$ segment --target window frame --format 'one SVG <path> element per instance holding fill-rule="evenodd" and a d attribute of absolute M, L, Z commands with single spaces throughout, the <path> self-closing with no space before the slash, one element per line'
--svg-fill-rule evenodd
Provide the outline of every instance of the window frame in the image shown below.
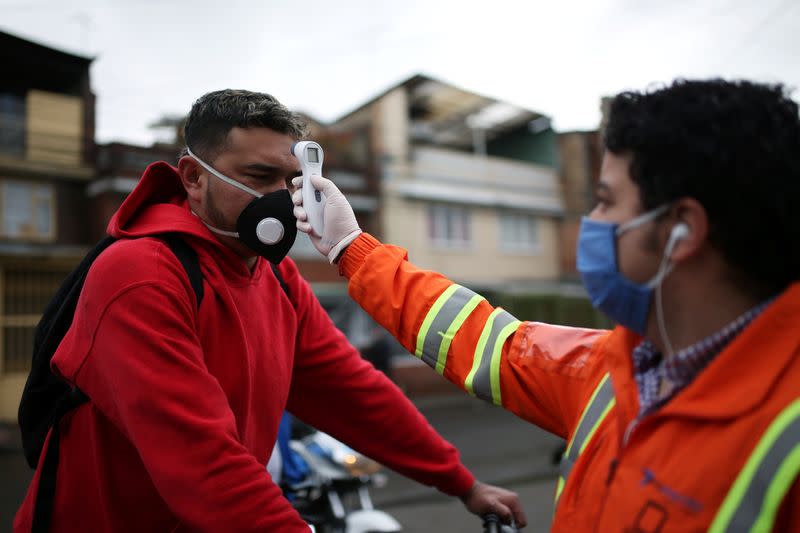
<path fill-rule="evenodd" d="M 0 239 L 27 242 L 53 242 L 56 238 L 57 196 L 55 185 L 47 182 L 0 177 Z M 20 185 L 31 190 L 28 191 L 30 201 L 29 212 L 32 218 L 26 222 L 32 225 L 33 232 L 17 234 L 10 234 L 7 227 L 5 205 L 8 185 Z M 39 231 L 38 210 L 39 204 L 43 199 L 46 203 L 49 219 L 48 230 L 45 234 Z M 47 194 L 40 196 L 43 190 Z"/>
<path fill-rule="evenodd" d="M 473 236 L 472 220 L 473 216 L 472 209 L 466 206 L 443 203 L 430 203 L 427 207 L 427 233 L 428 241 L 434 248 L 450 250 L 472 250 L 474 241 Z M 462 227 L 464 238 L 455 238 L 454 223 L 448 224 L 448 217 L 453 217 L 453 221 L 459 223 Z"/>
<path fill-rule="evenodd" d="M 498 213 L 498 247 L 501 252 L 506 254 L 525 255 L 537 255 L 541 253 L 542 247 L 540 236 L 541 231 L 539 219 L 534 214 L 516 211 L 502 211 Z M 524 240 L 521 238 L 509 239 L 509 233 L 506 231 L 511 224 L 516 228 L 522 227 L 524 221 L 527 226 L 527 231 L 528 239 Z"/>
<path fill-rule="evenodd" d="M 20 94 L 15 92 L 0 91 L 0 129 L 4 130 L 7 137 L 0 139 L 0 156 L 19 158 L 25 158 L 27 147 L 27 135 L 28 131 L 27 120 L 26 98 L 24 94 Z M 18 143 L 11 143 L 7 144 L 4 141 L 12 139 L 16 134 Z"/>

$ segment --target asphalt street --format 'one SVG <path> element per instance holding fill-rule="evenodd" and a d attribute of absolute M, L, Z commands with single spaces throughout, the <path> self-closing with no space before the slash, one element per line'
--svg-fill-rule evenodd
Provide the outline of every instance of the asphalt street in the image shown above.
<path fill-rule="evenodd" d="M 501 409 L 462 394 L 416 402 L 419 408 L 434 427 L 460 450 L 463 463 L 481 480 L 518 492 L 529 522 L 526 532 L 545 532 L 549 530 L 553 509 L 552 504 L 557 470 L 552 461 L 554 451 L 558 450 L 561 440 Z M 396 518 L 408 533 L 467 532 L 481 532 L 480 520 L 469 513 L 459 501 L 390 472 L 386 487 L 374 490 L 373 495 L 377 507 L 386 511 Z"/>

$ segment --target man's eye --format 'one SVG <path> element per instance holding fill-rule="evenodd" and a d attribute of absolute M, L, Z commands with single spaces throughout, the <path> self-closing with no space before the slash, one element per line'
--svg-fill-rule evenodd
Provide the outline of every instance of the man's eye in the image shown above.
<path fill-rule="evenodd" d="M 594 204 L 591 211 L 605 211 L 608 207 L 608 203 L 607 199 L 599 197 L 595 197 Z"/>

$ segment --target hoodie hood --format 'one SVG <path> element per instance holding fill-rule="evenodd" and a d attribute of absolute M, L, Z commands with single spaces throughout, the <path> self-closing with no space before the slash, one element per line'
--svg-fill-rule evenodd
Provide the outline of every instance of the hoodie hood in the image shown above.
<path fill-rule="evenodd" d="M 186 192 L 181 181 L 177 168 L 162 161 L 148 165 L 139 182 L 110 220 L 107 229 L 108 234 L 116 238 L 136 238 L 156 236 L 167 233 L 178 233 L 187 238 L 201 257 L 207 253 L 220 268 L 225 270 L 227 276 L 239 277 L 244 280 L 256 280 L 261 276 L 266 260 L 257 255 L 256 264 L 251 270 L 236 252 L 221 242 L 216 237 L 190 209 Z"/>
<path fill-rule="evenodd" d="M 109 222 L 107 229 L 108 234 L 117 238 L 136 238 L 168 233 L 178 233 L 187 234 L 215 244 L 219 244 L 198 218 L 189 211 L 187 196 L 176 168 L 163 161 L 149 165 L 134 189 L 127 197 Z"/>

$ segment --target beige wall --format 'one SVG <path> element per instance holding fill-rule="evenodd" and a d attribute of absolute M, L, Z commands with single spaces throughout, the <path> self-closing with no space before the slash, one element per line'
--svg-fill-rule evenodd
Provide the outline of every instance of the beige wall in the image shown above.
<path fill-rule="evenodd" d="M 448 250 L 437 247 L 429 239 L 427 225 L 429 203 L 393 197 L 386 201 L 384 213 L 385 241 L 408 249 L 410 261 L 423 268 L 431 269 L 463 282 L 476 282 L 494 285 L 506 281 L 552 280 L 559 277 L 559 256 L 558 225 L 555 219 L 548 217 L 540 217 L 537 222 L 540 247 L 538 252 L 511 253 L 501 250 L 499 244 L 499 211 L 493 208 L 471 207 L 471 223 L 472 247 L 465 250 Z"/>
<path fill-rule="evenodd" d="M 552 215 L 537 215 L 539 251 L 513 253 L 502 251 L 499 243 L 500 221 L 499 214 L 506 209 L 521 209 L 532 215 L 535 209 L 556 215 L 562 208 L 560 185 L 553 169 L 522 162 L 496 158 L 483 159 L 463 152 L 431 147 L 414 147 L 410 141 L 407 88 L 400 87 L 387 93 L 369 107 L 373 134 L 373 145 L 381 163 L 381 223 L 384 241 L 408 248 L 411 261 L 422 267 L 436 270 L 459 281 L 494 285 L 508 281 L 553 280 L 559 278 L 559 252 L 558 219 Z M 428 237 L 428 208 L 443 191 L 455 193 L 456 197 L 444 201 L 464 206 L 470 203 L 472 246 L 467 250 L 448 249 L 435 245 Z M 350 120 L 366 120 L 366 110 L 362 110 Z M 459 203 L 458 195 L 472 195 L 470 202 Z M 475 202 L 476 198 L 487 198 L 486 203 Z"/>
<path fill-rule="evenodd" d="M 393 159 L 407 160 L 408 156 L 409 140 L 408 101 L 406 87 L 400 87 L 386 94 L 377 104 L 377 115 L 376 119 L 378 123 L 378 151 L 381 155 L 389 156 Z"/>
<path fill-rule="evenodd" d="M 394 160 L 385 167 L 383 189 L 384 198 L 382 218 L 385 240 L 408 249 L 412 261 L 421 267 L 436 270 L 461 281 L 492 285 L 513 281 L 521 282 L 559 279 L 560 246 L 558 216 L 563 207 L 559 180 L 552 169 L 502 158 L 484 158 L 463 152 L 431 147 L 415 147 L 410 160 Z M 470 211 L 471 246 L 466 249 L 449 249 L 433 243 L 429 237 L 429 209 L 434 202 L 455 205 Z M 503 250 L 500 243 L 500 214 L 512 212 L 535 217 L 539 247 L 536 251 L 510 252 Z"/>
<path fill-rule="evenodd" d="M 26 132 L 27 159 L 31 160 L 75 166 L 79 166 L 82 161 L 83 119 L 83 106 L 81 98 L 36 90 L 32 90 L 27 93 L 26 104 L 26 113 L 27 117 Z"/>

